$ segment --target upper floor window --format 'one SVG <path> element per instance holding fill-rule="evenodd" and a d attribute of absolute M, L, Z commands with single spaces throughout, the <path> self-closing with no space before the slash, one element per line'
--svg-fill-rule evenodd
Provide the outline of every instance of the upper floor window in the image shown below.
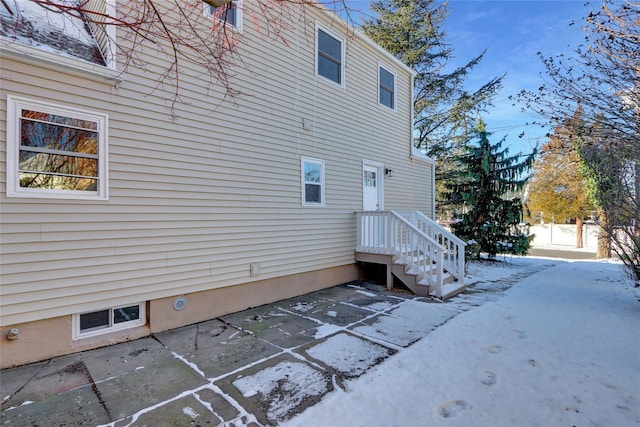
<path fill-rule="evenodd" d="M 7 196 L 107 199 L 107 115 L 95 113 L 15 97 L 7 96 L 7 157 L 6 168 Z"/>
<path fill-rule="evenodd" d="M 214 6 L 209 4 L 205 4 L 205 13 L 239 30 L 242 28 L 242 7 L 241 0 L 234 0 L 229 2 L 215 1 L 212 3 L 221 3 L 221 6 Z"/>
<path fill-rule="evenodd" d="M 301 160 L 302 164 L 302 205 L 317 205 L 324 206 L 324 161 L 320 160 L 303 157 Z"/>
<path fill-rule="evenodd" d="M 317 33 L 317 70 L 317 74 L 335 82 L 341 85 L 343 84 L 343 65 L 344 61 L 343 48 L 343 41 L 340 39 L 331 35 L 325 30 L 318 28 Z"/>
<path fill-rule="evenodd" d="M 0 7 L 1 25 L 2 29 L 0 37 L 12 43 L 18 43 L 36 49 L 33 53 L 27 51 L 29 56 L 48 59 L 51 54 L 57 55 L 65 60 L 80 60 L 112 69 L 116 69 L 115 52 L 115 25 L 106 25 L 115 15 L 114 0 L 57 1 L 49 5 L 44 2 L 15 1 L 2 1 Z M 78 10 L 73 9 L 77 6 Z"/>
<path fill-rule="evenodd" d="M 393 109 L 395 108 L 395 75 L 381 66 L 379 66 L 379 103 Z"/>

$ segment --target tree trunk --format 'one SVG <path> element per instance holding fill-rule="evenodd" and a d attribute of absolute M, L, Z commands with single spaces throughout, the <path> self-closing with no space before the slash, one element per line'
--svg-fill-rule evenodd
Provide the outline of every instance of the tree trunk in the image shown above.
<path fill-rule="evenodd" d="M 598 237 L 598 241 L 596 257 L 600 259 L 605 258 L 611 258 L 611 231 L 609 226 L 607 217 L 604 211 L 599 211 L 599 219 L 600 231 Z"/>
<path fill-rule="evenodd" d="M 637 158 L 635 161 L 635 199 L 633 202 L 632 206 L 635 207 L 635 217 L 633 220 L 634 233 L 633 233 L 636 237 L 640 237 L 640 152 L 638 152 Z M 638 117 L 638 124 L 640 121 L 640 111 Z M 640 135 L 640 124 L 638 132 Z M 638 74 L 640 75 L 640 71 Z"/>
<path fill-rule="evenodd" d="M 583 238 L 583 219 L 581 216 L 577 216 L 579 217 L 576 217 L 576 248 L 582 248 L 584 247 Z"/>

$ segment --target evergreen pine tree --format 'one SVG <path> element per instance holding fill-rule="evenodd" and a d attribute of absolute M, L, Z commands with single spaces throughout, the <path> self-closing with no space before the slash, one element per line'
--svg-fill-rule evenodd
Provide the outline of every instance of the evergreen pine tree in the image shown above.
<path fill-rule="evenodd" d="M 523 209 L 521 199 L 516 197 L 508 199 L 502 197 L 508 194 L 514 194 L 522 189 L 527 179 L 523 174 L 531 169 L 536 152 L 524 156 L 520 155 L 510 156 L 507 148 L 502 148 L 504 140 L 492 145 L 489 140 L 490 133 L 486 131 L 485 124 L 480 120 L 475 133 L 478 140 L 477 144 L 468 144 L 465 148 L 466 153 L 458 158 L 462 170 L 457 183 L 450 186 L 450 197 L 454 203 L 462 203 L 468 210 L 462 217 L 461 221 L 452 226 L 453 232 L 464 240 L 472 243 L 467 246 L 470 257 L 479 258 L 481 252 L 485 252 L 492 258 L 501 253 L 520 255 L 525 255 L 528 251 L 533 237 L 525 235 L 518 227 L 521 220 Z"/>
<path fill-rule="evenodd" d="M 443 24 L 449 12 L 447 3 L 434 0 L 378 0 L 371 2 L 370 8 L 374 15 L 363 22 L 362 29 L 368 36 L 415 71 L 414 90 L 414 107 L 415 147 L 437 161 L 436 174 L 436 207 L 439 217 L 448 218 L 450 207 L 446 205 L 443 197 L 444 185 L 457 171 L 454 159 L 467 139 L 469 130 L 473 129 L 477 115 L 491 105 L 493 98 L 502 86 L 503 75 L 495 77 L 473 90 L 468 90 L 467 81 L 484 56 L 484 51 L 460 67 L 451 67 L 451 62 L 455 57 L 453 49 L 447 42 Z"/>

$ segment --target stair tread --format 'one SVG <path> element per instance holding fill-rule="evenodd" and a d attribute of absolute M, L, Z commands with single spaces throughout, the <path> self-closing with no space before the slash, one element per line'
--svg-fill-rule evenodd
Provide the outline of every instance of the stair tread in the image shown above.
<path fill-rule="evenodd" d="M 446 299 L 459 293 L 463 292 L 466 288 L 466 286 L 457 282 L 446 284 L 442 286 L 442 294 L 441 298 Z M 435 291 L 431 291 L 431 295 L 435 296 Z"/>
<path fill-rule="evenodd" d="M 435 295 L 437 288 L 441 290 L 443 298 L 447 298 L 465 290 L 465 286 L 459 283 L 464 282 L 464 278 L 457 274 L 453 275 L 447 269 L 459 270 L 456 262 L 459 249 L 457 245 L 453 252 L 450 245 L 440 246 L 433 242 L 426 242 L 427 246 L 423 246 L 423 241 L 417 242 L 410 240 L 391 241 L 387 248 L 380 251 L 375 247 L 372 251 L 388 253 L 389 257 L 384 259 L 374 258 L 373 262 L 386 264 L 391 274 L 401 281 L 410 289 L 419 296 Z M 427 216 L 422 220 L 423 214 L 416 216 L 412 221 L 428 221 Z M 362 255 L 363 261 L 370 261 L 369 256 Z M 363 248 L 367 252 L 371 252 L 373 248 Z M 465 267 L 461 267 L 463 275 Z M 458 282 L 456 277 L 461 278 Z"/>

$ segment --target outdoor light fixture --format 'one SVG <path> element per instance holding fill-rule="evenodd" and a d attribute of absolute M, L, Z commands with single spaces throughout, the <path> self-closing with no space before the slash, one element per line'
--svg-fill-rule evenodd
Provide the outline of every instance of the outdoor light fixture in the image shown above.
<path fill-rule="evenodd" d="M 385 168 L 385 176 L 390 177 L 392 177 L 393 170 L 389 169 L 390 168 Z"/>
<path fill-rule="evenodd" d="M 232 0 L 203 0 L 203 2 L 210 5 L 211 6 L 216 7 L 220 7 L 227 4 L 232 3 Z"/>

